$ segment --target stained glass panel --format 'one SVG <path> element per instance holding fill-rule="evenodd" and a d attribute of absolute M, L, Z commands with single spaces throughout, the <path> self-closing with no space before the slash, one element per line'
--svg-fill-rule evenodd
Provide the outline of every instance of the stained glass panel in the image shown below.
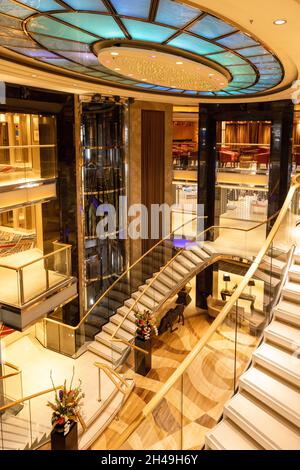
<path fill-rule="evenodd" d="M 131 36 L 134 40 L 151 41 L 159 43 L 163 42 L 169 38 L 175 31 L 173 29 L 162 26 L 154 25 L 156 24 L 147 23 L 139 21 L 123 19 L 122 21 Z"/>
<path fill-rule="evenodd" d="M 195 53 L 199 55 L 203 55 L 222 51 L 222 48 L 218 46 L 204 40 L 192 36 L 187 34 L 182 34 L 175 38 L 168 43 L 168 45 L 175 47 L 184 49 Z"/>
<path fill-rule="evenodd" d="M 103 4 L 102 0 L 67 0 L 67 2 L 66 3 L 76 10 L 95 11 L 103 12 L 107 12 L 107 8 Z"/>
<path fill-rule="evenodd" d="M 52 49 L 57 50 L 55 49 L 61 50 L 72 51 L 85 52 L 89 52 L 90 50 L 88 44 L 78 42 L 74 41 L 67 41 L 63 39 L 61 39 L 55 38 L 40 34 L 33 34 L 33 38 L 35 39 L 41 44 L 45 47 L 52 50 Z"/>
<path fill-rule="evenodd" d="M 184 26 L 194 19 L 202 13 L 199 9 L 195 8 L 179 3 L 175 2 L 171 0 L 160 0 L 159 6 L 156 17 L 156 21 L 162 23 L 180 28 Z"/>
<path fill-rule="evenodd" d="M 42 12 L 46 11 L 57 10 L 65 10 L 65 8 L 54 0 L 19 0 L 19 2 L 24 4 L 30 7 L 38 10 Z"/>
<path fill-rule="evenodd" d="M 5 0 L 0 3 L 1 12 L 7 14 L 11 16 L 14 16 L 18 18 L 25 18 L 33 14 L 33 10 L 31 9 L 20 6 L 12 1 L 10 0 Z"/>
<path fill-rule="evenodd" d="M 18 29 L 20 29 L 22 24 L 20 20 L 16 18 L 12 18 L 2 15 L 0 15 L 0 24 L 1 28 L 3 26 Z M 2 7 L 1 10 L 2 12 Z"/>
<path fill-rule="evenodd" d="M 243 65 L 248 63 L 237 55 L 231 52 L 225 52 L 220 54 L 208 55 L 207 57 L 212 60 L 220 64 L 225 66 L 228 65 Z"/>
<path fill-rule="evenodd" d="M 255 76 L 256 75 L 254 70 L 250 65 L 246 65 L 242 66 L 243 65 L 239 65 L 237 66 L 228 66 L 228 68 L 230 71 L 234 76 L 243 74 L 244 75 L 251 75 Z"/>
<path fill-rule="evenodd" d="M 108 16 L 89 13 L 59 13 L 52 15 L 55 17 L 63 21 L 75 26 L 82 28 L 88 32 L 107 39 L 116 38 L 122 38 L 126 37 L 116 22 L 112 17 Z"/>
<path fill-rule="evenodd" d="M 210 39 L 214 39 L 228 33 L 233 32 L 237 29 L 221 20 L 209 15 L 207 15 L 202 19 L 191 27 L 189 30 L 204 37 Z"/>
<path fill-rule="evenodd" d="M 233 49 L 237 49 L 245 47 L 257 45 L 257 42 L 247 35 L 243 33 L 236 33 L 234 34 L 229 36 L 225 38 L 218 40 L 217 42 L 228 48 Z"/>
<path fill-rule="evenodd" d="M 111 3 L 119 15 L 130 16 L 138 18 L 148 18 L 151 4 L 151 0 L 111 0 Z M 83 0 L 78 0 L 81 1 Z"/>
<path fill-rule="evenodd" d="M 269 52 L 264 48 L 260 46 L 256 47 L 252 47 L 244 49 L 238 50 L 237 53 L 238 51 L 241 55 L 249 57 L 259 55 L 265 55 L 265 54 L 269 55 Z"/>
<path fill-rule="evenodd" d="M 39 33 L 46 34 L 58 37 L 76 41 L 80 41 L 88 43 L 91 43 L 95 41 L 95 37 L 63 24 L 50 18 L 41 16 L 39 17 L 33 18 L 30 22 L 28 27 L 29 31 Z"/>

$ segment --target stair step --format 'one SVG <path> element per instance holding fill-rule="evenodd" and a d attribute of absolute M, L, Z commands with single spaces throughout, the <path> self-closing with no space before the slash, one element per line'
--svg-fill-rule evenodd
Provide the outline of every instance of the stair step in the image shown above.
<path fill-rule="evenodd" d="M 300 304 L 286 300 L 283 300 L 277 304 L 275 311 L 274 309 L 275 318 L 279 320 L 282 320 L 288 323 L 292 323 L 293 325 L 300 326 Z"/>
<path fill-rule="evenodd" d="M 96 335 L 95 340 L 101 343 L 117 352 L 122 355 L 126 350 L 129 347 L 125 344 L 120 342 L 116 342 L 112 341 L 111 336 L 107 332 L 103 331 Z"/>
<path fill-rule="evenodd" d="M 286 299 L 298 302 L 300 303 L 300 284 L 293 282 L 287 282 L 282 290 L 283 298 Z"/>
<path fill-rule="evenodd" d="M 214 245 L 213 247 L 213 242 L 204 242 L 206 243 L 202 244 L 202 250 L 204 250 L 208 255 L 208 257 L 210 257 L 212 256 L 220 253 L 219 249 L 217 249 Z"/>
<path fill-rule="evenodd" d="M 238 426 L 266 450 L 298 450 L 300 447 L 300 435 L 298 429 L 290 423 L 278 415 L 253 397 L 238 393 L 225 407 L 224 412 L 224 416 L 232 421 Z"/>
<path fill-rule="evenodd" d="M 118 338 L 123 339 L 130 342 L 134 338 L 135 334 L 130 333 L 122 328 L 120 328 L 116 334 L 116 336 L 114 337 Z M 111 336 L 116 330 L 117 326 L 115 323 L 111 322 L 110 322 L 105 325 L 104 325 L 102 330 Z"/>
<path fill-rule="evenodd" d="M 255 278 L 256 278 L 264 282 L 265 282 L 265 287 L 267 287 L 271 285 L 272 288 L 276 288 L 280 282 L 280 279 L 270 276 L 270 273 L 266 273 L 261 270 L 262 269 L 257 269 L 255 273 Z"/>
<path fill-rule="evenodd" d="M 194 253 L 196 256 L 200 257 L 203 261 L 208 259 L 213 255 L 217 252 L 209 249 L 206 249 L 206 244 L 202 249 L 199 245 L 195 244 L 191 244 L 190 246 L 189 244 L 188 250 Z"/>
<path fill-rule="evenodd" d="M 184 278 L 186 274 L 183 275 L 178 273 L 178 272 L 173 266 L 174 263 L 173 263 L 161 273 L 170 278 L 173 284 L 172 285 L 174 286 Z M 161 275 L 160 275 L 158 279 L 161 279 Z"/>
<path fill-rule="evenodd" d="M 261 450 L 261 448 L 257 442 L 252 439 L 249 435 L 244 432 L 237 426 L 233 422 L 228 419 L 224 419 L 214 428 L 212 432 L 206 434 L 205 440 L 206 444 L 206 448 L 213 450 Z"/>
<path fill-rule="evenodd" d="M 182 266 L 180 262 L 176 260 L 174 260 L 170 266 L 174 272 L 174 269 L 177 272 L 183 277 L 187 276 L 189 274 L 189 270 L 183 266 Z"/>
<path fill-rule="evenodd" d="M 139 289 L 140 293 L 146 290 L 147 288 L 147 295 L 151 297 L 153 299 L 158 303 L 162 302 L 170 291 L 168 288 L 164 288 L 165 294 L 164 296 L 160 291 L 153 287 L 156 282 L 155 280 L 154 283 L 149 288 L 147 284 L 140 286 Z"/>
<path fill-rule="evenodd" d="M 140 301 L 136 303 L 136 299 L 135 299 L 132 298 L 125 301 L 125 306 L 130 308 L 133 307 L 133 311 L 136 312 L 142 312 L 147 310 L 148 308 L 148 307 L 140 302 Z"/>
<path fill-rule="evenodd" d="M 87 349 L 92 352 L 98 356 L 103 358 L 114 365 L 118 364 L 122 356 L 121 354 L 116 351 L 113 350 L 109 347 L 104 344 L 99 342 L 100 341 L 93 341 L 92 343 L 88 345 Z"/>
<path fill-rule="evenodd" d="M 122 328 L 130 333 L 134 335 L 136 331 L 136 325 L 132 322 L 131 321 L 126 319 L 122 324 Z M 116 325 L 120 325 L 123 320 L 123 316 L 119 314 L 115 314 L 115 315 L 111 317 L 110 321 Z"/>
<path fill-rule="evenodd" d="M 164 298 L 169 295 L 170 289 L 170 288 L 166 286 L 162 281 L 161 283 L 160 276 L 158 279 L 154 281 L 151 288 L 154 289 L 155 289 L 155 291 L 160 293 Z M 148 285 L 152 282 L 153 278 L 147 280 L 145 285 L 144 285 L 139 288 L 143 289 Z"/>
<path fill-rule="evenodd" d="M 186 249 L 185 251 L 184 249 L 183 255 L 189 259 L 195 266 L 198 266 L 203 263 L 203 259 L 195 253 L 193 251 Z"/>
<path fill-rule="evenodd" d="M 297 328 L 276 320 L 275 320 L 264 330 L 265 338 L 266 339 L 279 345 L 289 350 L 294 352 L 298 350 L 300 346 L 300 330 Z"/>
<path fill-rule="evenodd" d="M 130 309 L 130 308 L 126 306 L 122 306 L 124 307 L 119 308 L 116 313 L 117 313 L 123 316 L 124 318 L 127 315 Z M 134 311 L 131 311 L 127 317 L 126 318 L 133 322 L 135 322 L 136 319 Z"/>
<path fill-rule="evenodd" d="M 273 272 L 280 275 L 283 271 L 287 263 L 283 261 L 276 258 L 268 257 L 270 256 L 265 256 L 260 264 L 260 268 Z"/>
<path fill-rule="evenodd" d="M 300 360 L 298 357 L 294 357 L 289 353 L 272 345 L 267 343 L 263 343 L 253 354 L 253 358 L 254 364 L 257 364 L 267 369 L 273 373 L 280 376 L 283 379 L 299 387 L 300 387 Z"/>
<path fill-rule="evenodd" d="M 294 264 L 290 267 L 289 272 L 289 280 L 292 282 L 298 283 L 300 280 L 300 265 Z"/>
<path fill-rule="evenodd" d="M 133 299 L 138 300 L 136 299 L 140 298 L 139 302 L 145 306 L 147 308 L 151 310 L 153 310 L 158 306 L 159 302 L 153 299 L 148 295 L 148 291 L 143 294 L 141 298 L 140 297 L 142 293 L 143 292 L 138 291 L 132 294 Z"/>
<path fill-rule="evenodd" d="M 189 271 L 192 271 L 196 269 L 196 265 L 190 260 L 185 255 L 185 251 L 183 251 L 183 253 L 176 258 L 176 261 L 182 266 Z"/>
<path fill-rule="evenodd" d="M 265 371 L 257 367 L 251 367 L 240 379 L 240 391 L 245 390 L 259 400 L 268 406 L 273 410 L 296 426 L 300 427 L 300 393 L 294 387 L 283 380 L 279 377 L 276 377 Z"/>
<path fill-rule="evenodd" d="M 172 289 L 177 285 L 177 281 L 173 278 L 168 276 L 165 269 L 165 271 L 162 273 L 161 273 L 155 282 L 159 282 L 165 285 L 168 289 Z M 181 280 L 182 279 L 179 275 L 177 280 Z M 150 281 L 150 279 L 146 281 L 147 285 Z"/>

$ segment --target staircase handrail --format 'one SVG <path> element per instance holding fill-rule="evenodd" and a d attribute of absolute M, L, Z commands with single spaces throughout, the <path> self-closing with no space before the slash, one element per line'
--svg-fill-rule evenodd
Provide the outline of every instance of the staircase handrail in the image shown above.
<path fill-rule="evenodd" d="M 115 450 L 119 449 L 135 431 L 149 414 L 152 413 L 157 406 L 175 384 L 183 375 L 187 369 L 198 355 L 204 348 L 220 326 L 221 326 L 228 315 L 236 304 L 240 296 L 247 287 L 250 280 L 255 274 L 274 239 L 282 223 L 294 196 L 295 192 L 300 189 L 300 174 L 293 176 L 291 186 L 277 218 L 268 236 L 255 259 L 252 263 L 247 272 L 238 286 L 217 317 L 190 353 L 185 358 L 182 363 L 178 366 L 176 370 L 162 386 L 153 398 L 145 406 L 139 414 L 121 435 L 117 437 L 116 441 L 110 445 L 110 449 Z"/>

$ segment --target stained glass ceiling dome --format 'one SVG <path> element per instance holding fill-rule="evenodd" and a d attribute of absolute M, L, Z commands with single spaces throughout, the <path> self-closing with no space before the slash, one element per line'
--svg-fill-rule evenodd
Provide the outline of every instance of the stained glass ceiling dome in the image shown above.
<path fill-rule="evenodd" d="M 279 59 L 254 37 L 227 21 L 182 1 L 172 0 L 8 0 L 1 0 L 0 5 L 0 45 L 19 54 L 36 60 L 38 65 L 46 66 L 50 64 L 58 67 L 59 72 L 79 78 L 83 75 L 89 80 L 103 85 L 116 86 L 128 89 L 181 96 L 230 98 L 263 94 L 280 84 L 284 77 L 284 71 Z M 149 65 L 149 76 L 141 77 L 141 63 L 143 63 L 144 75 L 147 75 L 147 60 L 136 60 L 136 70 L 133 59 L 129 70 L 129 58 L 134 50 L 138 51 L 137 57 L 141 57 L 141 50 L 148 54 L 153 51 L 153 59 L 166 55 L 174 58 L 174 76 L 179 75 L 178 66 L 195 64 L 195 74 L 206 73 L 207 77 L 199 76 L 199 80 L 178 80 L 182 86 L 170 86 L 170 81 L 155 81 L 154 64 Z M 99 58 L 108 51 L 117 64 L 126 64 L 127 70 L 112 66 Z M 162 68 L 162 60 L 157 67 Z M 131 51 L 127 58 L 126 51 Z"/>

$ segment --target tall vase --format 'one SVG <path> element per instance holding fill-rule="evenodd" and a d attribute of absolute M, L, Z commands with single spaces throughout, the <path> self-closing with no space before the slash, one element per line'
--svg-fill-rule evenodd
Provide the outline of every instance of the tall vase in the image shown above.
<path fill-rule="evenodd" d="M 138 350 L 134 350 L 135 372 L 141 375 L 146 376 L 151 369 L 152 365 L 152 342 L 151 337 L 148 341 L 137 337 L 135 339 L 135 346 L 136 346 L 146 352 L 144 353 Z"/>

